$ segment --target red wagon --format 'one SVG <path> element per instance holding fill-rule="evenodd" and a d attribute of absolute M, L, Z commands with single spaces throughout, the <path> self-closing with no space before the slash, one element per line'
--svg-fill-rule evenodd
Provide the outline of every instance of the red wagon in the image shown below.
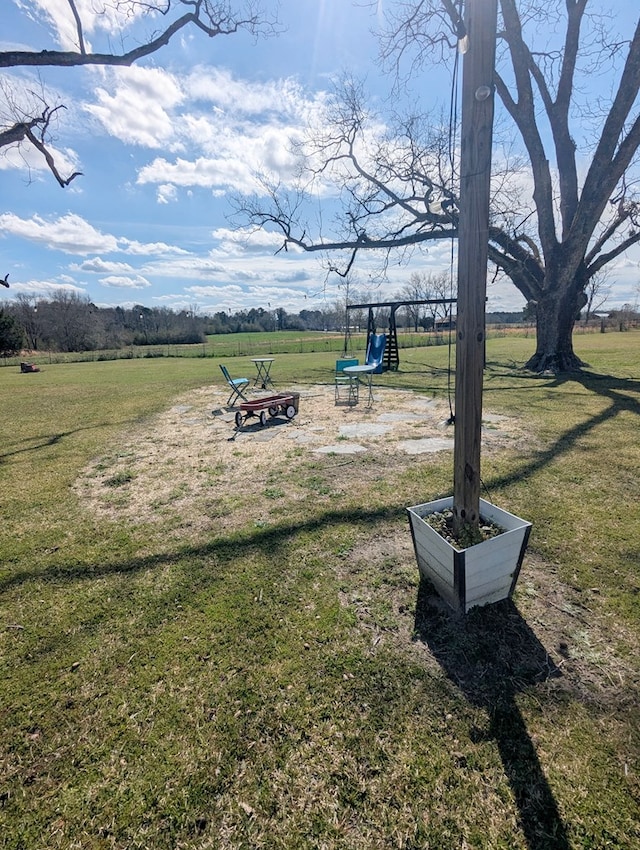
<path fill-rule="evenodd" d="M 294 418 L 299 408 L 299 393 L 279 393 L 279 394 L 243 402 L 239 405 L 240 409 L 235 413 L 235 423 L 237 428 L 241 427 L 244 421 L 253 416 L 259 417 L 261 426 L 267 425 L 268 416 L 275 417 L 279 415 L 283 415 L 290 420 Z"/>

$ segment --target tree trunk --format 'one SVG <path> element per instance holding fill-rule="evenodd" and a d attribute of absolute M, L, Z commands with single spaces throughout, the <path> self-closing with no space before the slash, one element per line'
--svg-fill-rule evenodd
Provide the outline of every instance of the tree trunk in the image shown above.
<path fill-rule="evenodd" d="M 537 303 L 536 325 L 537 329 L 537 341 L 536 352 L 525 365 L 526 369 L 539 373 L 549 371 L 554 373 L 578 371 L 585 364 L 578 358 L 573 349 L 572 332 L 580 310 L 585 304 L 586 296 L 582 290 L 576 291 L 574 287 L 564 288 L 556 287 L 554 292 L 549 293 Z"/>

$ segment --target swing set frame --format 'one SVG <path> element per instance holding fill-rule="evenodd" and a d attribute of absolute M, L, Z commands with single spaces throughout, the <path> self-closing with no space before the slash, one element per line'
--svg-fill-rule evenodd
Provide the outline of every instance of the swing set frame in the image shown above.
<path fill-rule="evenodd" d="M 436 299 L 402 300 L 353 304 L 347 304 L 346 309 L 346 323 L 345 330 L 344 351 L 345 355 L 347 351 L 347 342 L 350 335 L 349 310 L 368 309 L 367 334 L 365 350 L 368 350 L 371 336 L 377 332 L 374 311 L 379 308 L 390 308 L 387 345 L 385 349 L 383 366 L 384 370 L 397 370 L 399 366 L 399 351 L 396 313 L 399 308 L 407 306 L 430 305 L 448 305 L 449 307 L 457 302 L 457 298 L 440 298 Z"/>

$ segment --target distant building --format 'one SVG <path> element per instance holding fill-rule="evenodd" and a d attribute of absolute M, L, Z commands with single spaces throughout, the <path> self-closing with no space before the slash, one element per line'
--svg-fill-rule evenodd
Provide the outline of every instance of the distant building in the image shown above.
<path fill-rule="evenodd" d="M 449 330 L 456 330 L 456 317 L 444 317 L 446 318 L 436 319 L 435 321 L 434 328 L 436 332 L 439 332 Z"/>

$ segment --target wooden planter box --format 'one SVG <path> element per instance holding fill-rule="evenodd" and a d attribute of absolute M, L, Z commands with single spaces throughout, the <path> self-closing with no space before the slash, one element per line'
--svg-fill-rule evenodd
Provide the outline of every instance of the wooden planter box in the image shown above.
<path fill-rule="evenodd" d="M 407 508 L 418 566 L 422 575 L 431 582 L 441 597 L 456 610 L 466 612 L 473 607 L 485 605 L 510 597 L 515 587 L 529 538 L 531 524 L 504 510 L 480 499 L 480 511 L 481 519 L 492 522 L 504 529 L 504 533 L 463 550 L 457 550 L 422 518 L 430 514 L 452 508 L 453 496 L 443 499 Z"/>

